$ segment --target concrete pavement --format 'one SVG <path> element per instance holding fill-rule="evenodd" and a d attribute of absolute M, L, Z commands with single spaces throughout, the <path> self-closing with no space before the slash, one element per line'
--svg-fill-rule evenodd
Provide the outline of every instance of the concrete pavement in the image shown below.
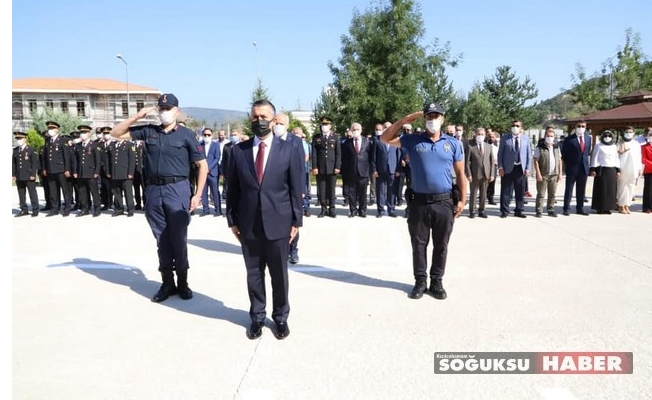
<path fill-rule="evenodd" d="M 440 302 L 427 295 L 417 301 L 406 298 L 413 284 L 410 247 L 405 218 L 376 218 L 371 206 L 368 218 L 346 218 L 347 208 L 338 207 L 338 218 L 305 218 L 299 245 L 300 263 L 290 271 L 290 338 L 276 341 L 268 324 L 259 340 L 251 341 L 244 336 L 249 322 L 245 272 L 240 248 L 223 218 L 194 216 L 189 229 L 190 285 L 196 296 L 188 302 L 175 297 L 157 305 L 148 300 L 159 287 L 155 241 L 142 214 L 112 218 L 106 213 L 99 217 L 12 218 L 12 397 L 16 399 L 385 399 L 408 398 L 568 399 L 642 399 L 652 397 L 652 223 L 652 216 L 641 213 L 640 198 L 630 214 L 533 218 L 533 200 L 526 206 L 527 219 L 500 219 L 497 206 L 488 206 L 489 219 L 468 219 L 468 209 L 456 223 L 449 249 L 447 272 L 444 281 L 449 299 Z M 615 351 L 634 352 L 634 366 L 632 375 L 434 375 L 433 352 Z M 13 212 L 17 213 L 17 191 L 11 187 Z M 271 288 L 268 281 L 268 303 L 271 310 Z"/>

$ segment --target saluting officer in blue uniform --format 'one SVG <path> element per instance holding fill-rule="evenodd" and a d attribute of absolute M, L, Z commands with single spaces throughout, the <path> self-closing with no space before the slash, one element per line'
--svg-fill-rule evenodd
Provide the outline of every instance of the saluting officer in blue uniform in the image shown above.
<path fill-rule="evenodd" d="M 427 266 L 427 248 L 432 234 L 433 246 L 430 273 L 431 284 L 428 291 L 437 299 L 445 299 L 447 294 L 443 287 L 442 280 L 446 266 L 448 242 L 453 229 L 454 219 L 460 216 L 466 202 L 466 192 L 467 182 L 464 172 L 464 159 L 461 141 L 441 133 L 441 126 L 444 121 L 444 109 L 438 102 L 427 102 L 423 110 L 407 115 L 385 130 L 381 137 L 381 141 L 405 150 L 410 162 L 410 196 L 406 200 L 409 208 L 408 225 L 412 248 L 415 285 L 409 297 L 415 299 L 421 298 L 426 290 L 428 274 Z M 397 132 L 405 124 L 412 123 L 423 114 L 425 118 L 426 132 L 422 134 L 403 135 L 399 138 Z M 459 196 L 454 193 L 451 169 L 455 172 Z"/>
<path fill-rule="evenodd" d="M 193 295 L 187 280 L 187 271 L 189 267 L 187 247 L 187 232 L 190 221 L 190 213 L 201 204 L 201 194 L 205 185 L 208 168 L 202 145 L 197 142 L 193 131 L 176 123 L 179 106 L 178 99 L 172 94 L 162 94 L 158 100 L 158 105 L 141 109 L 136 115 L 132 116 L 116 125 L 111 132 L 112 136 L 121 139 L 143 140 L 145 144 L 145 170 L 147 178 L 145 193 L 147 200 L 144 207 L 147 220 L 157 242 L 159 265 L 163 283 L 151 300 L 155 302 L 162 302 L 172 295 L 177 294 L 184 300 L 190 299 Z M 161 125 L 150 124 L 137 126 L 130 126 L 153 111 L 158 111 Z M 192 198 L 189 177 L 192 162 L 199 167 L 196 193 Z M 175 286 L 173 271 L 176 271 L 177 281 Z"/>

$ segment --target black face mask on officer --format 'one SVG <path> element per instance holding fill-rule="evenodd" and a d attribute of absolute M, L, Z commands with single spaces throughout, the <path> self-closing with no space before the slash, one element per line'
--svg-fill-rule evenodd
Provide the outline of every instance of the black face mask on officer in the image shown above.
<path fill-rule="evenodd" d="M 267 136 L 271 131 L 270 125 L 270 121 L 260 120 L 254 120 L 251 124 L 251 128 L 253 133 L 259 138 Z"/>

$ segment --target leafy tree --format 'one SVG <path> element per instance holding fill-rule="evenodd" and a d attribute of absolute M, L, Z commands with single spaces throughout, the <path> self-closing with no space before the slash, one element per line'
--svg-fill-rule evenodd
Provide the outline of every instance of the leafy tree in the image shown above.
<path fill-rule="evenodd" d="M 607 60 L 603 65 L 603 76 L 608 73 L 612 74 L 612 92 L 610 92 L 610 100 L 611 106 L 614 106 L 613 100 L 617 97 L 626 95 L 639 89 L 652 88 L 652 73 L 650 64 L 646 62 L 646 55 L 642 53 L 641 46 L 641 39 L 639 33 L 634 33 L 630 27 L 626 31 L 625 45 L 619 49 L 615 58 L 619 61 L 614 65 L 614 57 Z"/>
<path fill-rule="evenodd" d="M 294 118 L 291 112 L 286 112 L 289 118 L 288 132 L 291 132 L 294 128 L 298 127 L 302 129 L 303 133 L 307 134 L 308 136 L 308 131 L 304 124 L 300 121 L 298 119 Z"/>
<path fill-rule="evenodd" d="M 85 122 L 80 117 L 69 114 L 70 113 L 56 112 L 50 108 L 45 108 L 44 112 L 37 113 L 33 116 L 32 123 L 32 128 L 38 132 L 40 132 L 47 130 L 46 121 L 54 121 L 60 124 L 59 131 L 61 135 L 64 135 L 77 130 L 77 127 Z"/>
<path fill-rule="evenodd" d="M 478 127 L 483 127 L 491 124 L 493 128 L 494 107 L 489 95 L 483 91 L 480 85 L 476 83 L 469 93 L 464 103 L 460 122 L 464 125 L 468 127 L 465 131 L 468 138 L 474 134 L 474 129 Z"/>
<path fill-rule="evenodd" d="M 508 132 L 512 121 L 515 119 L 520 119 L 525 127 L 533 125 L 536 121 L 536 114 L 532 107 L 526 106 L 527 102 L 534 99 L 538 96 L 538 91 L 535 84 L 527 75 L 524 81 L 519 80 L 509 66 L 501 66 L 497 68 L 494 77 L 485 77 L 481 86 L 483 91 L 488 97 L 493 109 L 491 120 L 484 122 L 492 125 L 499 132 Z"/>
<path fill-rule="evenodd" d="M 322 117 L 327 116 L 331 118 L 335 118 L 341 115 L 341 108 L 339 104 L 339 101 L 332 87 L 328 87 L 322 91 L 318 100 L 314 103 L 311 122 L 313 127 L 313 132 L 320 132 L 320 121 Z M 348 124 L 341 122 L 339 126 L 336 121 L 333 124 L 333 130 L 336 131 L 338 126 L 346 127 Z M 343 118 L 338 118 L 339 121 L 343 121 Z"/>
<path fill-rule="evenodd" d="M 271 102 L 271 98 L 268 93 L 267 88 L 263 86 L 261 79 L 259 78 L 256 86 L 252 91 L 250 107 L 256 100 L 267 100 Z M 251 130 L 251 122 L 249 116 L 249 110 L 247 113 L 247 117 L 242 120 L 242 133 L 246 135 L 251 137 L 253 134 Z"/>
<path fill-rule="evenodd" d="M 341 37 L 342 53 L 337 63 L 329 62 L 328 66 L 333 76 L 333 94 L 337 99 L 337 112 L 331 115 L 337 127 L 349 126 L 353 122 L 361 122 L 364 131 L 372 131 L 376 123 L 389 120 L 394 121 L 409 113 L 422 108 L 425 99 L 435 97 L 440 101 L 452 96 L 452 87 L 445 73 L 446 66 L 455 66 L 459 58 L 451 58 L 448 44 L 440 48 L 437 39 L 428 47 L 422 46 L 425 30 L 420 11 L 414 0 L 382 0 L 362 14 L 356 10 L 351 21 L 348 34 Z M 323 96 L 319 105 L 330 111 L 336 111 L 327 108 Z"/>

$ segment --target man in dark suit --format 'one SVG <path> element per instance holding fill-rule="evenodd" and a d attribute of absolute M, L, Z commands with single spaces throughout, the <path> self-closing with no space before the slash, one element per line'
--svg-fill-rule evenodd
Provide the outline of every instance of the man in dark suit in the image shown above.
<path fill-rule="evenodd" d="M 203 211 L 202 216 L 210 215 L 210 208 L 208 195 L 209 189 L 215 210 L 214 216 L 222 216 L 221 203 L 221 197 L 219 191 L 219 181 L 220 148 L 219 142 L 213 140 L 213 131 L 209 128 L 205 128 L 202 133 L 203 139 L 203 150 L 205 154 L 208 165 L 208 173 L 206 182 L 202 194 L 202 203 Z"/>
<path fill-rule="evenodd" d="M 468 143 L 468 147 L 465 154 L 466 158 L 465 169 L 465 173 L 468 179 L 470 187 L 469 218 L 475 218 L 475 209 L 477 192 L 480 190 L 478 212 L 478 216 L 482 218 L 487 218 L 485 211 L 485 207 L 487 188 L 488 183 L 493 181 L 495 177 L 493 167 L 495 162 L 491 144 L 485 142 L 485 129 L 481 127 L 476 129 L 474 139 Z"/>
<path fill-rule="evenodd" d="M 570 213 L 570 205 L 573 189 L 575 186 L 576 198 L 576 214 L 588 216 L 589 214 L 583 210 L 584 205 L 586 184 L 589 171 L 589 157 L 591 150 L 591 135 L 586 134 L 586 122 L 580 119 L 575 126 L 575 132 L 566 139 L 561 147 L 561 154 L 566 173 L 566 177 L 563 208 L 563 215 L 568 216 Z"/>
<path fill-rule="evenodd" d="M 247 282 L 250 304 L 251 325 L 247 331 L 247 338 L 254 339 L 261 337 L 266 315 L 265 268 L 269 267 L 273 294 L 272 318 L 276 324 L 275 337 L 283 340 L 290 332 L 287 322 L 290 309 L 288 298 L 288 243 L 293 240 L 302 224 L 303 159 L 297 147 L 272 135 L 276 113 L 274 105 L 266 100 L 259 100 L 253 103 L 250 114 L 252 129 L 255 137 L 232 147 L 227 171 L 228 185 L 226 212 L 229 227 L 240 242 L 247 272 Z"/>
<path fill-rule="evenodd" d="M 527 218 L 523 212 L 524 206 L 525 183 L 532 163 L 532 158 L 531 145 L 529 139 L 521 135 L 523 129 L 521 121 L 515 119 L 512 124 L 511 133 L 501 137 L 501 141 L 498 152 L 498 172 L 501 177 L 501 202 L 500 206 L 501 214 L 501 218 L 506 218 L 509 213 L 509 206 L 513 191 L 516 205 L 514 216 L 522 218 Z"/>
<path fill-rule="evenodd" d="M 348 138 L 341 147 L 342 155 L 341 159 L 342 163 L 342 171 L 343 185 L 347 188 L 348 202 L 350 211 L 349 218 L 353 218 L 356 214 L 362 217 L 366 217 L 367 202 L 367 198 L 366 194 L 372 165 L 375 154 L 373 143 L 370 139 L 362 135 L 362 128 L 360 123 L 353 123 L 350 128 L 351 138 Z"/>
<path fill-rule="evenodd" d="M 396 217 L 395 211 L 396 199 L 393 186 L 401 153 L 399 148 L 377 140 L 374 147 L 374 156 L 371 161 L 371 167 L 372 173 L 376 178 L 376 189 L 377 217 L 381 217 L 386 213 L 391 217 Z M 392 124 L 387 122 L 385 128 Z"/>
<path fill-rule="evenodd" d="M 341 145 L 340 140 L 337 134 L 331 132 L 332 120 L 328 117 L 322 117 L 320 121 L 321 123 L 321 132 L 314 135 L 312 141 L 312 172 L 316 177 L 318 199 L 321 206 L 321 211 L 317 218 L 323 217 L 328 214 L 332 218 L 336 218 L 335 209 L 335 197 L 336 175 L 340 173 L 341 163 Z"/>

